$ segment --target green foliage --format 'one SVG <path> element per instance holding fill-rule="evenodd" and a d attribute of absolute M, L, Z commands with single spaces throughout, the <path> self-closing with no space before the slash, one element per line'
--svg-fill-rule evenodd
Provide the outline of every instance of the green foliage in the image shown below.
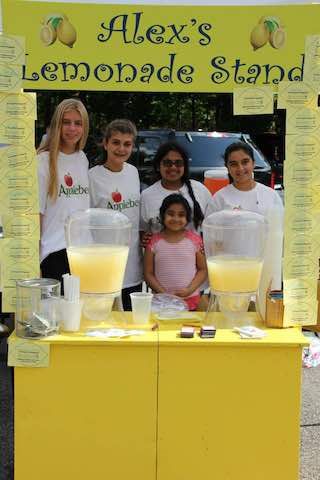
<path fill-rule="evenodd" d="M 49 124 L 56 105 L 65 98 L 75 97 L 81 99 L 86 106 L 90 117 L 90 135 L 88 141 L 87 150 L 91 157 L 95 157 L 99 151 L 103 131 L 107 123 L 116 118 L 130 118 L 140 130 L 156 128 L 181 130 L 228 131 L 249 133 L 253 136 L 266 132 L 272 132 L 276 129 L 282 131 L 283 122 L 279 120 L 278 115 L 233 116 L 232 94 L 194 93 L 180 93 L 102 92 L 83 91 L 79 92 L 69 91 L 39 91 L 37 95 L 38 113 L 36 140 L 38 145 L 44 132 Z"/>

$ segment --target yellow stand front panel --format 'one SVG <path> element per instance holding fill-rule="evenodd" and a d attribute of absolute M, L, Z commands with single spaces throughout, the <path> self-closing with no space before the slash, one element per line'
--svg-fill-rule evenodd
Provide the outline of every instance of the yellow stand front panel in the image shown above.
<path fill-rule="evenodd" d="M 53 480 L 154 479 L 156 472 L 156 415 L 157 393 L 157 334 L 149 333 L 143 341 L 129 339 L 102 341 L 87 338 L 77 341 L 72 336 L 45 340 L 50 342 L 50 364 L 48 368 L 15 368 L 15 480 Z"/>
<path fill-rule="evenodd" d="M 214 340 L 190 339 L 179 339 L 176 331 L 164 331 L 159 333 L 159 366 L 158 441 L 158 480 L 299 480 L 299 445 L 301 352 L 304 341 L 299 329 L 284 330 L 268 330 L 268 337 L 260 340 L 241 340 L 235 332 L 219 330 Z"/>

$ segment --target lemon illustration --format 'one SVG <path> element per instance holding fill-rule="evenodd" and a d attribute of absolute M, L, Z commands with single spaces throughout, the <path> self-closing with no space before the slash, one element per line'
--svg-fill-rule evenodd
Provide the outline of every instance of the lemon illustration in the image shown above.
<path fill-rule="evenodd" d="M 251 45 L 252 45 L 254 50 L 255 50 L 262 47 L 263 46 L 268 42 L 270 34 L 268 29 L 267 28 L 264 23 L 260 23 L 254 27 L 251 33 L 250 39 Z"/>
<path fill-rule="evenodd" d="M 64 44 L 72 48 L 74 43 L 75 43 L 77 36 L 76 31 L 72 24 L 65 18 L 63 18 L 59 23 L 57 27 L 57 35 L 59 40 Z"/>
<path fill-rule="evenodd" d="M 51 24 L 46 24 L 45 26 L 44 24 L 40 30 L 40 38 L 42 42 L 43 42 L 45 46 L 48 46 L 54 43 L 57 37 L 57 35 L 56 31 L 52 26 Z"/>
<path fill-rule="evenodd" d="M 284 29 L 283 28 L 279 28 L 270 33 L 270 43 L 273 48 L 278 49 L 282 48 L 285 44 L 286 40 L 286 33 Z"/>

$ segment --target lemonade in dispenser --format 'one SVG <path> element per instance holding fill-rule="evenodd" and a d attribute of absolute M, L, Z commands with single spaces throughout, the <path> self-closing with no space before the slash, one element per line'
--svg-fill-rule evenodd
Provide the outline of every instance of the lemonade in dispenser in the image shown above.
<path fill-rule="evenodd" d="M 66 229 L 67 251 L 70 268 L 72 274 L 80 277 L 80 290 L 83 307 L 81 324 L 87 328 L 94 328 L 110 321 L 113 304 L 121 298 L 122 285 L 129 251 L 131 232 L 131 223 L 125 215 L 111 210 L 99 208 L 94 208 L 73 213 L 66 222 Z"/>
<path fill-rule="evenodd" d="M 267 230 L 267 223 L 264 217 L 256 213 L 237 209 L 217 212 L 212 214 L 205 219 L 203 226 L 204 243 L 208 270 L 209 281 L 211 293 L 206 322 L 210 323 L 214 322 L 212 314 L 218 311 L 224 314 L 224 326 L 230 328 L 251 323 L 254 317 L 247 314 L 250 304 L 250 310 L 255 310 L 259 316 L 259 305 L 258 292 L 263 264 L 264 252 Z"/>

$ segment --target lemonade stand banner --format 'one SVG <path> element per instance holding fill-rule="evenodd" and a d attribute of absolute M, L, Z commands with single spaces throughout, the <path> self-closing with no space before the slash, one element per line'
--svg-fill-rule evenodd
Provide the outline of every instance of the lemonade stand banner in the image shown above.
<path fill-rule="evenodd" d="M 3 28 L 5 33 L 24 37 L 26 44 L 26 63 L 23 67 L 23 88 L 28 89 L 66 89 L 97 90 L 231 92 L 237 87 L 269 86 L 275 90 L 280 81 L 303 81 L 305 36 L 318 34 L 320 30 L 320 5 L 204 6 L 178 5 L 158 5 L 70 3 L 18 0 L 2 0 Z"/>

